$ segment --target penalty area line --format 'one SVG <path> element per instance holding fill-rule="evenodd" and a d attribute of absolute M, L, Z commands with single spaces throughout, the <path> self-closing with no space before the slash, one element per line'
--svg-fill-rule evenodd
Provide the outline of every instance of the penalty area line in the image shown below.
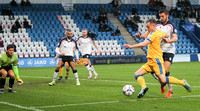
<path fill-rule="evenodd" d="M 30 110 L 37 111 L 44 111 L 42 110 L 31 107 L 27 107 L 15 104 L 7 102 L 0 101 L 0 104 L 3 104 L 15 107 L 22 109 Z"/>
<path fill-rule="evenodd" d="M 78 106 L 89 105 L 102 104 L 106 104 L 119 103 L 128 102 L 143 101 L 157 100 L 166 99 L 174 99 L 178 98 L 176 99 L 181 98 L 189 98 L 196 97 L 200 97 L 200 95 L 194 95 L 190 96 L 182 96 L 167 98 L 151 98 L 141 99 L 127 100 L 113 101 L 108 101 L 96 102 L 84 103 L 74 104 L 70 104 L 56 105 L 46 106 L 32 107 L 33 108 L 57 108 L 55 107 L 59 108 L 57 107 L 63 107 Z"/>

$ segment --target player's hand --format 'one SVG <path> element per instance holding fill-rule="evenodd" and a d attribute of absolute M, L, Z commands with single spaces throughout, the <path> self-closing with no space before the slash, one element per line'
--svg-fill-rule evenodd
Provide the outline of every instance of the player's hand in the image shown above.
<path fill-rule="evenodd" d="M 79 58 L 78 60 L 77 58 L 77 64 L 81 63 L 80 62 Z"/>
<path fill-rule="evenodd" d="M 166 35 L 165 38 L 169 38 L 169 35 Z"/>
<path fill-rule="evenodd" d="M 98 49 L 97 54 L 100 55 L 100 51 Z"/>
<path fill-rule="evenodd" d="M 141 37 L 142 36 L 138 33 L 136 33 L 135 36 L 140 39 Z"/>
<path fill-rule="evenodd" d="M 62 56 L 64 56 L 64 53 L 59 54 Z"/>
<path fill-rule="evenodd" d="M 58 55 L 56 55 L 54 59 L 55 61 L 57 59 Z"/>
<path fill-rule="evenodd" d="M 131 48 L 131 45 L 127 44 L 122 45 L 125 46 L 126 50 L 127 49 Z"/>
<path fill-rule="evenodd" d="M 164 38 L 162 38 L 165 43 L 169 43 L 169 39 L 168 41 L 167 39 L 163 37 Z"/>

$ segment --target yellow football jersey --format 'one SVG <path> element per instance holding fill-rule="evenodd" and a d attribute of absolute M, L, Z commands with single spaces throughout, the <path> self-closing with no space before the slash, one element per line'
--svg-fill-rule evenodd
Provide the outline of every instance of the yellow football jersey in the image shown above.
<path fill-rule="evenodd" d="M 149 40 L 151 42 L 148 46 L 147 60 L 148 59 L 152 59 L 157 58 L 161 60 L 163 59 L 163 53 L 161 47 L 162 36 L 163 37 L 167 36 L 166 35 L 165 33 L 159 30 L 158 30 L 151 32 L 148 36 L 147 40 Z"/>

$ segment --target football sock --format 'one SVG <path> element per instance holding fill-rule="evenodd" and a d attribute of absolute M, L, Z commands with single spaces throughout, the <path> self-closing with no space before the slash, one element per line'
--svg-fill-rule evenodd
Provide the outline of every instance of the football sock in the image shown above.
<path fill-rule="evenodd" d="M 94 68 L 93 66 L 90 66 L 91 69 L 95 76 L 96 74 L 97 76 L 97 73 Z"/>
<path fill-rule="evenodd" d="M 53 78 L 54 83 L 55 82 L 58 74 L 59 70 L 55 70 Z"/>
<path fill-rule="evenodd" d="M 70 69 L 67 69 L 66 72 L 67 72 L 66 76 L 67 78 L 70 72 Z"/>
<path fill-rule="evenodd" d="M 146 87 L 145 81 L 142 75 L 139 75 L 135 76 L 135 78 L 140 85 L 142 89 Z"/>
<path fill-rule="evenodd" d="M 59 70 L 60 76 L 62 76 L 63 71 L 64 67 L 61 67 Z"/>
<path fill-rule="evenodd" d="M 74 77 L 76 80 L 76 82 L 80 82 L 79 81 L 77 70 L 73 70 Z"/>
<path fill-rule="evenodd" d="M 174 77 L 170 76 L 166 76 L 166 83 L 179 84 L 183 86 L 185 86 L 185 82 L 182 80 L 180 80 Z"/>
<path fill-rule="evenodd" d="M 0 83 L 0 88 L 4 88 L 6 80 L 6 79 L 1 78 Z"/>
<path fill-rule="evenodd" d="M 89 74 L 89 76 L 92 76 L 91 69 L 89 65 L 87 64 L 85 65 L 87 70 L 88 70 Z"/>
<path fill-rule="evenodd" d="M 16 80 L 11 78 L 9 80 L 9 87 L 12 88 L 14 84 L 14 80 Z"/>

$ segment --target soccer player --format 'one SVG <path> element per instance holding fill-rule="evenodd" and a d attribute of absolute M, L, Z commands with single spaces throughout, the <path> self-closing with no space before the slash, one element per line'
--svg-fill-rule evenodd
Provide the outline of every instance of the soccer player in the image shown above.
<path fill-rule="evenodd" d="M 11 44 L 7 45 L 7 47 L 6 52 L 1 53 L 0 56 L 0 73 L 1 77 L 0 84 L 0 94 L 4 94 L 4 89 L 6 78 L 6 77 L 10 77 L 9 81 L 9 85 L 8 92 L 16 93 L 17 92 L 13 90 L 14 81 L 15 79 L 15 74 L 18 78 L 19 77 L 18 70 L 17 66 L 18 60 L 17 56 L 14 53 L 14 46 Z"/>
<path fill-rule="evenodd" d="M 65 79 L 68 79 L 69 73 L 70 71 L 68 62 L 65 62 L 66 66 L 66 74 Z M 61 67 L 59 70 L 60 75 L 58 79 L 59 80 L 63 79 L 62 78 L 62 75 L 64 67 L 64 65 L 62 66 Z M 55 59 L 54 57 L 55 61 L 57 59 L 59 54 L 56 54 Z M 59 57 L 59 62 L 61 60 Z M 56 50 L 60 50 L 58 49 L 60 48 L 56 49 Z"/>
<path fill-rule="evenodd" d="M 174 57 L 175 51 L 175 42 L 176 42 L 178 38 L 177 37 L 177 30 L 175 25 L 168 19 L 169 15 L 167 10 L 165 9 L 161 9 L 159 12 L 160 20 L 161 18 L 161 23 L 157 23 L 156 28 L 157 26 L 157 29 L 162 31 L 166 33 L 168 36 L 169 34 L 169 38 L 164 38 L 162 44 L 161 43 L 162 47 L 164 63 L 164 66 L 166 73 L 165 75 L 167 76 L 171 76 L 170 71 L 169 73 L 170 67 L 171 65 Z M 168 91 L 165 97 L 171 97 L 173 93 L 172 90 L 172 84 L 168 84 Z M 162 95 L 165 91 L 165 84 L 161 84 L 161 93 Z M 146 38 L 148 33 L 148 31 L 146 34 L 144 34 L 141 36 L 138 34 L 135 35 L 139 38 Z M 152 74 L 154 77 L 154 78 L 158 79 L 153 71 Z"/>
<path fill-rule="evenodd" d="M 141 87 L 141 90 L 137 97 L 140 98 L 142 98 L 148 90 L 148 88 L 145 83 L 145 81 L 143 77 L 144 74 L 151 72 L 155 72 L 155 73 L 161 81 L 162 83 L 166 83 L 179 84 L 185 87 L 188 92 L 191 92 L 191 88 L 189 84 L 188 84 L 186 80 L 180 80 L 171 76 L 165 76 L 165 71 L 163 57 L 163 53 L 161 47 L 161 41 L 167 37 L 165 33 L 161 31 L 156 28 L 156 21 L 153 19 L 151 19 L 146 22 L 147 31 L 149 32 L 147 39 L 145 41 L 135 45 L 124 44 L 125 48 L 139 48 L 144 47 L 148 45 L 148 51 L 147 56 L 148 62 L 141 67 L 138 71 L 136 71 L 134 75 L 136 80 L 137 80 Z"/>
<path fill-rule="evenodd" d="M 97 50 L 97 52 L 100 56 L 100 54 L 99 50 L 97 46 L 91 38 L 87 36 L 87 31 L 88 30 L 84 29 L 82 31 L 83 36 L 79 37 L 77 41 L 77 43 L 80 43 L 81 45 L 81 52 L 83 56 L 84 60 L 84 66 L 85 64 L 87 71 L 88 69 L 89 75 L 88 79 L 90 79 L 92 76 L 91 70 L 93 72 L 95 76 L 94 79 L 97 79 L 98 75 L 93 66 L 91 65 L 90 58 L 91 53 L 92 49 L 92 45 L 94 45 Z"/>
<path fill-rule="evenodd" d="M 68 62 L 71 67 L 73 71 L 74 76 L 76 80 L 76 85 L 80 85 L 79 79 L 78 77 L 78 73 L 74 65 L 73 56 L 74 50 L 77 58 L 77 62 L 79 63 L 78 49 L 77 47 L 76 40 L 75 42 L 72 38 L 72 34 L 73 35 L 71 30 L 70 29 L 66 29 L 65 33 L 66 35 L 67 36 L 60 41 L 58 47 L 59 49 L 60 50 L 55 53 L 59 54 L 62 61 L 58 61 L 58 63 L 54 73 L 53 80 L 53 81 L 49 83 L 49 86 L 55 85 L 55 83 L 59 70 L 62 65 L 64 65 L 65 62 Z"/>

